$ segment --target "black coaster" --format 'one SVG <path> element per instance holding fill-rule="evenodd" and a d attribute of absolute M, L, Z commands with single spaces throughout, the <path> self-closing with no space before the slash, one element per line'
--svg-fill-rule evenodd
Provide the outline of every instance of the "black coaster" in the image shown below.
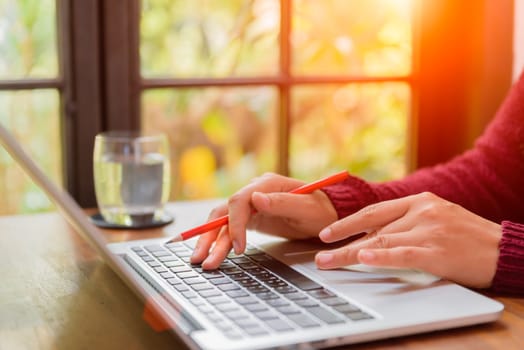
<path fill-rule="evenodd" d="M 165 213 L 163 215 L 159 220 L 147 221 L 142 222 L 132 225 L 123 225 L 106 222 L 103 217 L 99 212 L 95 214 L 90 216 L 90 221 L 97 226 L 102 228 L 115 229 L 123 229 L 127 230 L 138 229 L 142 229 L 160 227 L 167 225 L 173 222 L 174 218 L 171 216 Z"/>

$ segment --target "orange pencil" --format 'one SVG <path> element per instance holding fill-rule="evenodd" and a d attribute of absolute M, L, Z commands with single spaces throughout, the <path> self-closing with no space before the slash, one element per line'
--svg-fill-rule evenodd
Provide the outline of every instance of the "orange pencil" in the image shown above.
<path fill-rule="evenodd" d="M 228 224 L 229 215 L 225 215 L 223 216 L 181 233 L 167 242 L 165 244 L 183 241 L 196 236 Z M 308 184 L 303 185 L 289 192 L 295 194 L 307 194 L 326 186 L 340 182 L 349 177 L 349 173 L 347 171 L 343 171 Z"/>

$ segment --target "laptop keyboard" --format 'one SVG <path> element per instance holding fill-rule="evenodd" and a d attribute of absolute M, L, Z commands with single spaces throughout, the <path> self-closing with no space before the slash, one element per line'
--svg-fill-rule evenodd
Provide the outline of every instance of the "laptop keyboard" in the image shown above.
<path fill-rule="evenodd" d="M 249 335 L 253 336 L 292 331 L 296 329 L 312 329 L 328 324 L 338 324 L 372 319 L 373 317 L 334 292 L 322 286 L 297 271 L 250 245 L 242 255 L 230 254 L 217 270 L 203 270 L 200 266 L 189 263 L 193 248 L 187 241 L 165 245 L 134 246 L 132 250 L 176 291 L 193 304 L 228 337 L 239 338 Z"/>

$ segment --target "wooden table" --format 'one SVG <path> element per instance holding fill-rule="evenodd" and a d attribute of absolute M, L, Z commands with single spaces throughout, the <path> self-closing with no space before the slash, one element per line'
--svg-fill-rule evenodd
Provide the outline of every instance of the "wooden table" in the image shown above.
<path fill-rule="evenodd" d="M 143 319 L 143 306 L 139 300 L 58 213 L 0 217 L 0 339 L 0 349 L 186 349 L 184 345 L 169 332 L 154 332 Z M 507 297 L 492 296 L 505 304 L 506 308 L 501 319 L 495 323 L 361 344 L 348 347 L 354 349 L 524 349 L 524 299 Z M 141 231 L 104 230 L 109 241 L 117 241 L 165 236 L 164 228 Z"/>

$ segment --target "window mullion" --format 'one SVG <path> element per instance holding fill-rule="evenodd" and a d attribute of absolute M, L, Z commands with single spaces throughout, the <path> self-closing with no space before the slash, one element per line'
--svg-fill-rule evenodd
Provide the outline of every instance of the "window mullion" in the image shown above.
<path fill-rule="evenodd" d="M 290 147 L 289 143 L 290 135 L 291 107 L 291 64 L 292 60 L 291 53 L 291 40 L 290 40 L 292 24 L 292 0 L 281 0 L 280 23 L 280 74 L 282 82 L 279 85 L 279 119 L 278 142 L 278 157 L 277 172 L 285 175 L 289 175 L 289 155 Z"/>

